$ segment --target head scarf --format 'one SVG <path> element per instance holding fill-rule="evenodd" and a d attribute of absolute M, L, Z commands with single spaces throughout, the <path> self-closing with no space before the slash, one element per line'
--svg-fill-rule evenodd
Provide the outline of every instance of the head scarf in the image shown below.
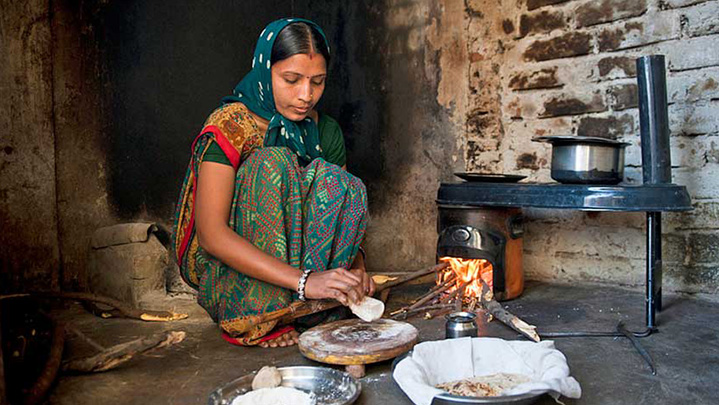
<path fill-rule="evenodd" d="M 320 33 L 329 53 L 329 45 L 324 33 L 318 25 L 311 21 L 299 18 L 285 18 L 273 22 L 266 26 L 260 35 L 256 45 L 252 61 L 252 69 L 240 82 L 235 88 L 232 95 L 222 99 L 222 103 L 243 102 L 252 112 L 269 121 L 268 127 L 264 140 L 264 146 L 285 146 L 298 156 L 299 162 L 304 166 L 314 159 L 321 156 L 321 150 L 317 125 L 311 118 L 307 117 L 301 121 L 293 121 L 283 116 L 276 110 L 272 87 L 271 70 L 271 58 L 272 50 L 275 40 L 282 29 L 294 22 L 303 22 L 313 27 Z"/>

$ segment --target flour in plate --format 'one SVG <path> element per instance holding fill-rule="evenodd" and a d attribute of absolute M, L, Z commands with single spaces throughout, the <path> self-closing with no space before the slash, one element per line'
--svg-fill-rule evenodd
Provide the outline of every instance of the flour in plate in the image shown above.
<path fill-rule="evenodd" d="M 232 405 L 315 405 L 316 401 L 314 395 L 289 387 L 280 386 L 273 388 L 264 388 L 251 391 L 243 395 L 237 397 L 232 401 Z"/>

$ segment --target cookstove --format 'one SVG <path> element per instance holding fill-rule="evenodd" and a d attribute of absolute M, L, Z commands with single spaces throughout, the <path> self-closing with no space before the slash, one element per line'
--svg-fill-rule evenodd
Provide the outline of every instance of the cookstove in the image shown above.
<path fill-rule="evenodd" d="M 456 256 L 469 259 L 478 258 L 490 261 L 495 272 L 493 276 L 495 295 L 504 298 L 512 298 L 521 292 L 523 282 L 521 266 L 521 208 L 525 207 L 595 211 L 623 211 L 646 212 L 646 331 L 631 333 L 621 326 L 614 332 L 594 332 L 541 334 L 546 337 L 581 336 L 628 336 L 642 353 L 635 338 L 647 336 L 657 329 L 656 312 L 661 310 L 662 259 L 661 248 L 661 212 L 692 210 L 691 201 L 685 187 L 671 183 L 671 171 L 664 57 L 660 54 L 637 58 L 643 185 L 614 185 L 505 183 L 483 182 L 446 183 L 440 185 L 437 200 L 439 211 L 439 229 L 438 256 Z"/>
<path fill-rule="evenodd" d="M 520 208 L 504 208 L 480 207 L 458 204 L 439 204 L 437 257 L 441 259 L 446 257 L 461 258 L 467 260 L 483 260 L 488 262 L 491 267 L 491 276 L 487 282 L 497 300 L 507 300 L 520 296 L 524 287 L 524 277 L 522 267 L 522 251 L 523 219 Z"/>

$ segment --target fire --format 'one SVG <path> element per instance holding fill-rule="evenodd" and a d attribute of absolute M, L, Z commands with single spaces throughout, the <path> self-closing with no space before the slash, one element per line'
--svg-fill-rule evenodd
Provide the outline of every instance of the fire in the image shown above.
<path fill-rule="evenodd" d="M 466 282 L 470 282 L 466 287 L 464 293 L 464 297 L 481 297 L 482 285 L 480 278 L 486 283 L 491 291 L 493 286 L 493 277 L 492 266 L 489 261 L 482 259 L 465 259 L 453 257 L 441 257 L 440 261 L 449 263 L 451 267 L 439 274 L 438 284 L 442 284 L 450 278 L 452 274 L 456 274 L 455 285 L 449 292 L 459 287 Z"/>

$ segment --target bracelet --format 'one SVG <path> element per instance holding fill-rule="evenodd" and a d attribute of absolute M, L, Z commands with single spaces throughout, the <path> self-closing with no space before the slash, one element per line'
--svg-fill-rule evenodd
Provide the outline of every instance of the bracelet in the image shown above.
<path fill-rule="evenodd" d="M 298 297 L 300 301 L 306 301 L 305 292 L 305 288 L 308 277 L 311 271 L 310 269 L 304 269 L 303 273 L 299 279 L 297 289 Z"/>
<path fill-rule="evenodd" d="M 358 252 L 362 254 L 363 260 L 365 263 L 366 265 L 366 254 L 364 250 L 361 246 L 358 246 Z"/>

